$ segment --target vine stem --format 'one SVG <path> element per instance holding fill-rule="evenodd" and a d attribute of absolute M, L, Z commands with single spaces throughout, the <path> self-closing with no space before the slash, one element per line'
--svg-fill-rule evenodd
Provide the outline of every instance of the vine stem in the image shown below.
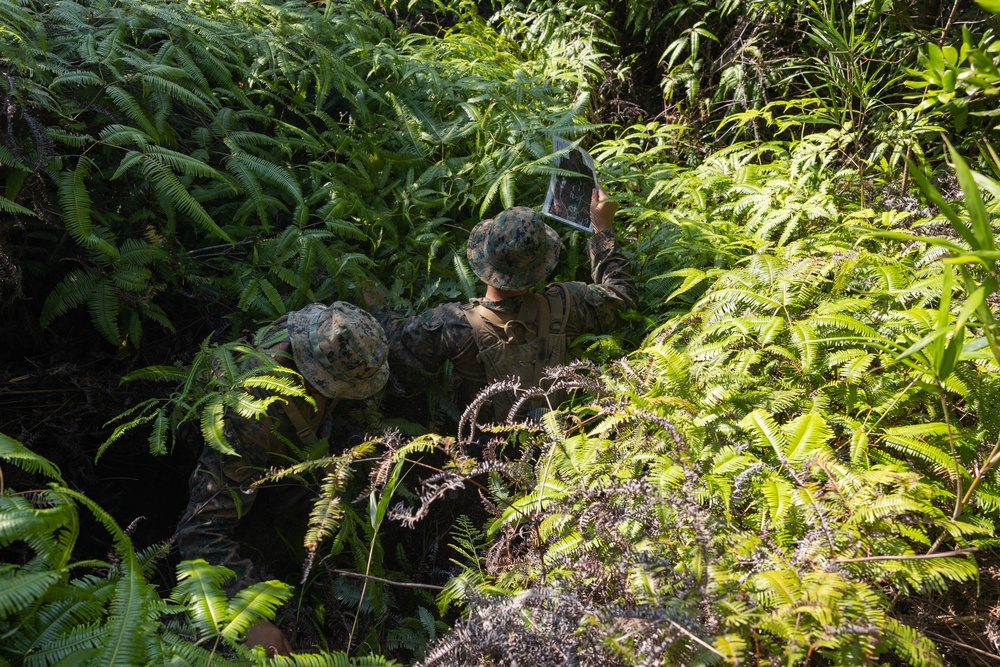
<path fill-rule="evenodd" d="M 206 663 L 206 667 L 211 667 L 212 662 L 217 652 L 219 644 L 221 640 L 221 635 L 216 635 L 209 657 Z"/>
<path fill-rule="evenodd" d="M 974 490 L 982 480 L 987 472 L 995 466 L 1000 460 L 1000 434 L 997 440 L 981 468 L 977 469 L 976 474 L 973 480 L 961 501 L 962 507 L 970 500 Z"/>
<path fill-rule="evenodd" d="M 376 502 L 375 512 L 371 519 L 371 523 L 373 531 L 369 546 L 365 572 L 362 578 L 363 583 L 351 629 L 348 637 L 347 652 L 350 650 L 361 612 L 369 581 L 378 578 L 370 575 L 375 545 L 379 535 L 379 530 L 385 515 L 379 516 L 378 506 L 382 499 Z M 397 465 L 396 469 L 392 472 L 390 482 L 383 487 L 383 493 L 387 493 L 389 498 L 393 495 L 400 482 L 401 465 Z"/>
<path fill-rule="evenodd" d="M 965 649 L 970 650 L 978 654 L 995 659 L 1000 660 L 1000 655 L 983 650 L 955 640 L 947 638 L 937 633 L 929 631 L 925 631 L 926 635 L 934 637 L 938 641 L 946 643 Z"/>
<path fill-rule="evenodd" d="M 962 549 L 946 552 L 921 554 L 907 555 L 889 555 L 865 557 L 841 559 L 834 559 L 838 563 L 854 563 L 874 561 L 901 560 L 923 560 L 935 558 L 941 558 L 968 555 L 978 552 L 979 548 L 973 547 L 968 549 Z"/>
<path fill-rule="evenodd" d="M 955 468 L 954 472 L 955 476 L 955 487 L 956 503 L 953 511 L 952 520 L 957 519 L 963 506 L 960 463 L 954 441 L 954 436 L 951 422 L 950 415 L 945 397 L 945 388 L 942 381 L 939 384 L 939 396 L 948 434 L 948 439 L 952 458 Z"/>
<path fill-rule="evenodd" d="M 955 16 L 959 5 L 959 0 L 955 0 L 952 8 L 948 18 L 941 35 L 941 39 L 940 44 L 943 44 L 945 39 L 954 21 Z"/>
<path fill-rule="evenodd" d="M 712 646 L 696 636 L 685 628 L 671 619 L 667 618 L 666 620 L 677 629 L 703 647 L 721 657 L 726 657 Z"/>
<path fill-rule="evenodd" d="M 363 574 L 347 570 L 335 569 L 331 569 L 332 572 L 348 577 L 367 579 L 395 586 L 433 590 L 444 590 L 445 587 L 436 585 L 407 582 L 401 582 L 368 574 Z"/>

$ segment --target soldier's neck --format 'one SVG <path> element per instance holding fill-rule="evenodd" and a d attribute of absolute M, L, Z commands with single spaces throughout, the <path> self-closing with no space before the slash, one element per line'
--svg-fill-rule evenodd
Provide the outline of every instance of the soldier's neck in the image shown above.
<path fill-rule="evenodd" d="M 529 290 L 525 289 L 521 290 L 504 290 L 488 284 L 485 296 L 486 299 L 492 301 L 501 301 L 510 298 L 525 295 Z"/>

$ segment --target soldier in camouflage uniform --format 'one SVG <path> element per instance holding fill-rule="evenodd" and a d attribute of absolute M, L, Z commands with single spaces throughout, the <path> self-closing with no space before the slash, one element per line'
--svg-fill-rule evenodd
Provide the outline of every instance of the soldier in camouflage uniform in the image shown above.
<path fill-rule="evenodd" d="M 233 531 L 253 505 L 258 491 L 249 487 L 269 466 L 288 464 L 288 442 L 309 445 L 323 436 L 323 427 L 339 399 L 364 399 L 380 391 L 388 378 L 386 335 L 372 315 L 350 304 L 337 301 L 331 305 L 313 304 L 275 320 L 260 334 L 260 349 L 285 365 L 298 370 L 304 378 L 307 390 L 316 403 L 316 409 L 301 397 L 273 404 L 262 419 L 248 419 L 229 412 L 224 417 L 224 435 L 240 456 L 225 455 L 206 444 L 197 467 L 190 479 L 189 504 L 176 529 L 176 541 L 182 559 L 200 559 L 235 570 L 237 577 L 228 587 L 233 593 L 261 579 L 255 564 L 241 555 Z M 286 654 L 292 649 L 285 637 L 273 624 L 263 621 L 247 632 L 247 645 L 264 645 L 269 654 Z"/>
<path fill-rule="evenodd" d="M 512 319 L 520 317 L 531 289 L 547 278 L 557 264 L 560 247 L 558 234 L 545 224 L 537 212 L 525 207 L 513 207 L 493 218 L 480 222 L 471 232 L 466 251 L 471 269 L 487 285 L 485 298 L 471 300 L 469 304 L 447 303 L 414 317 L 403 318 L 384 310 L 372 310 L 385 329 L 389 343 L 389 357 L 394 376 L 398 370 L 436 371 L 446 360 L 452 361 L 455 399 L 461 409 L 468 405 L 485 386 L 503 377 L 490 377 L 503 372 L 505 348 L 513 352 L 513 347 L 493 346 L 494 342 L 502 339 Z M 634 306 L 637 294 L 626 258 L 622 254 L 613 229 L 615 205 L 600 186 L 594 190 L 591 205 L 591 219 L 595 232 L 587 244 L 593 284 L 578 282 L 551 283 L 540 291 L 543 310 L 548 303 L 552 322 L 561 317 L 559 335 L 570 341 L 584 333 L 605 334 L 620 326 L 619 312 Z M 480 414 L 484 418 L 504 418 L 503 410 L 487 404 Z M 557 363 L 565 363 L 565 343 L 555 354 Z"/>

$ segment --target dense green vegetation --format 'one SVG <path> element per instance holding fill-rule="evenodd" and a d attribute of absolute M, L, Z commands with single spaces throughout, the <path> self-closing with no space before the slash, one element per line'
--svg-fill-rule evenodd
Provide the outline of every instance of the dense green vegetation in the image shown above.
<path fill-rule="evenodd" d="M 538 0 L 278 3 L 241 0 L 0 0 L 3 119 L 0 130 L 0 303 L 5 356 L 0 428 L 0 665 L 259 664 L 268 660 L 238 641 L 258 617 L 276 618 L 304 654 L 275 660 L 288 665 L 993 664 L 1000 659 L 997 521 L 1000 516 L 1000 344 L 994 312 L 1000 280 L 994 225 L 1000 203 L 1000 160 L 992 145 L 1000 71 L 996 2 L 892 0 Z M 538 428 L 496 426 L 494 447 L 465 450 L 472 423 L 439 394 L 352 405 L 344 417 L 371 436 L 326 458 L 311 450 L 274 480 L 322 479 L 301 544 L 284 545 L 296 576 L 258 584 L 227 600 L 223 569 L 170 556 L 171 516 L 142 532 L 137 501 L 104 481 L 127 469 L 165 496 L 169 461 L 186 471 L 198 429 L 219 448 L 218 418 L 254 377 L 233 370 L 241 335 L 311 301 L 356 301 L 377 281 L 401 313 L 476 294 L 463 249 L 471 226 L 509 205 L 540 205 L 550 172 L 553 134 L 580 140 L 596 158 L 604 187 L 619 201 L 618 229 L 640 284 L 640 303 L 620 333 L 575 343 L 586 362 L 556 371 L 584 391 Z M 561 227 L 565 244 L 556 279 L 586 279 L 585 236 Z M 278 369 L 269 386 L 298 391 Z"/>

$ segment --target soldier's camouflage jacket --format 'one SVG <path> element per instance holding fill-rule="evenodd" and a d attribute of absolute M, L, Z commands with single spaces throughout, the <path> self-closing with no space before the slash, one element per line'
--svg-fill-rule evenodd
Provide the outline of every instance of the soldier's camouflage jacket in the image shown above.
<path fill-rule="evenodd" d="M 234 535 L 240 522 L 254 504 L 258 491 L 249 487 L 271 467 L 289 465 L 289 442 L 298 443 L 298 438 L 280 406 L 276 403 L 268 410 L 268 417 L 259 419 L 242 418 L 228 411 L 224 419 L 224 437 L 241 456 L 225 455 L 205 444 L 197 468 L 189 478 L 189 500 L 187 508 L 179 522 L 175 538 L 181 558 L 185 560 L 201 558 L 212 564 L 225 566 L 235 571 L 237 577 L 226 585 L 228 591 L 234 592 L 260 580 L 261 576 L 258 566 L 241 551 L 240 544 Z M 316 392 L 312 392 L 318 410 L 301 398 L 291 399 L 318 437 L 325 437 L 324 428 L 336 402 Z M 260 347 L 264 350 L 287 341 L 286 316 L 271 325 L 270 335 Z M 282 362 L 285 366 L 295 367 L 291 359 Z"/>
<path fill-rule="evenodd" d="M 403 319 L 388 311 L 373 312 L 385 330 L 389 346 L 389 367 L 394 377 L 405 385 L 407 381 L 398 374 L 408 369 L 433 372 L 447 360 L 452 361 L 455 399 L 460 408 L 466 407 L 489 382 L 485 367 L 479 360 L 473 329 L 465 316 L 462 303 L 453 302 L 441 305 L 419 315 Z M 635 305 L 637 293 L 627 260 L 622 253 L 612 229 L 593 233 L 587 244 L 593 283 L 573 282 L 551 283 L 542 293 L 560 289 L 566 298 L 565 333 L 568 341 L 584 333 L 608 334 L 619 326 L 619 312 Z M 478 299 L 472 301 L 499 313 L 519 313 L 523 298 L 516 297 L 498 301 Z"/>

